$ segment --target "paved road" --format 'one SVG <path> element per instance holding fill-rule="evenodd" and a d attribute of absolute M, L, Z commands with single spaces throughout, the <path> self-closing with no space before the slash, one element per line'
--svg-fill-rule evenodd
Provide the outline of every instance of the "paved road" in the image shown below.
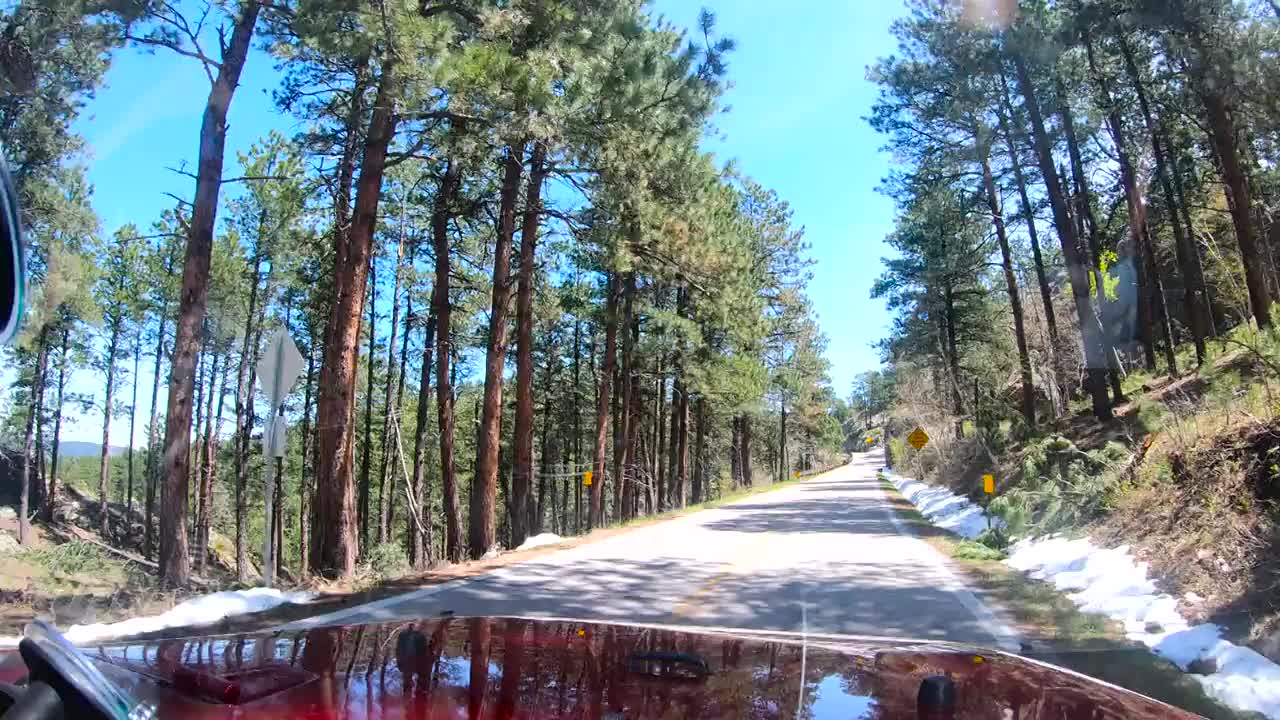
<path fill-rule="evenodd" d="M 509 566 L 476 577 L 442 584 L 319 619 L 347 623 L 433 616 L 447 610 L 459 615 L 515 615 L 772 630 L 954 640 L 1007 647 L 1013 642 L 990 611 L 961 586 L 945 561 L 931 546 L 900 529 L 874 475 L 883 458 L 876 452 L 848 465 L 788 487 Z"/>

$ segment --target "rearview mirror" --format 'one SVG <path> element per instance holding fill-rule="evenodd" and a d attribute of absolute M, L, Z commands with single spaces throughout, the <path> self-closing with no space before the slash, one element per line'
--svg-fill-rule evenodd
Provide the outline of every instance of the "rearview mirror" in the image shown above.
<path fill-rule="evenodd" d="M 0 158 L 0 343 L 6 344 L 12 341 L 19 328 L 23 310 L 25 291 L 25 252 L 17 191 L 3 160 Z"/>

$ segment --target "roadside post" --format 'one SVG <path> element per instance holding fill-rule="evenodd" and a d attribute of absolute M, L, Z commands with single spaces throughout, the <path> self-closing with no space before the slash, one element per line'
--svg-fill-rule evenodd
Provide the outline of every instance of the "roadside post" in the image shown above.
<path fill-rule="evenodd" d="M 984 514 L 986 517 L 988 529 L 989 531 L 992 525 L 991 517 L 989 509 L 990 499 L 994 494 L 994 478 L 993 474 L 985 474 L 982 476 L 983 484 L 983 492 L 987 495 L 987 500 L 984 504 Z"/>
<path fill-rule="evenodd" d="M 284 414 L 284 400 L 295 385 L 302 370 L 303 358 L 295 343 L 283 327 L 271 339 L 256 369 L 261 390 L 269 401 L 271 410 L 265 423 L 263 434 L 264 457 L 266 461 L 264 477 L 265 512 L 262 577 L 265 587 L 272 587 L 274 580 L 275 548 L 274 505 L 275 483 L 283 473 L 283 460 L 287 447 L 287 424 Z"/>

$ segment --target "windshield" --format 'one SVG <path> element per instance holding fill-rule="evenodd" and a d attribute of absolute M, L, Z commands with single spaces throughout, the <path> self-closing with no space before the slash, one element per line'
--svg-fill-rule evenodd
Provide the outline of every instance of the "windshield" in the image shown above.
<path fill-rule="evenodd" d="M 26 315 L 0 357 L 0 592 L 7 635 L 42 617 L 83 647 L 110 640 L 484 615 L 957 643 L 1040 659 L 1212 718 L 1252 711 L 1280 719 L 1280 596 L 1276 589 L 1280 350 L 1269 313 L 1279 289 L 1280 4 L 1255 0 L 904 0 L 875 4 L 556 0 L 0 0 L 0 144 L 26 238 L 26 285 L 8 289 Z"/>

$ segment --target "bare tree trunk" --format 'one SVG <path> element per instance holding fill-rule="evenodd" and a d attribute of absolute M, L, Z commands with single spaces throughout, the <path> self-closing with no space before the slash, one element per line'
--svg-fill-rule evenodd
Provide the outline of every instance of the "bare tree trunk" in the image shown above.
<path fill-rule="evenodd" d="M 368 342 L 365 390 L 365 404 L 363 420 L 363 441 L 361 445 L 360 473 L 358 486 L 358 506 L 359 546 L 366 549 L 369 544 L 369 522 L 371 487 L 370 482 L 370 468 L 371 458 L 376 330 L 377 282 L 376 276 L 377 266 L 377 253 L 371 250 L 368 262 L 369 269 L 365 291 L 368 295 L 369 313 L 367 322 Z M 357 328 L 357 338 L 360 332 Z M 358 350 L 356 360 L 358 364 Z"/>
<path fill-rule="evenodd" d="M 598 387 L 593 465 L 593 482 L 590 488 L 590 506 L 589 529 L 604 524 L 604 497 L 606 449 L 610 411 L 610 395 L 615 358 L 621 284 L 618 274 L 612 271 L 608 274 L 607 293 L 605 345 L 603 362 L 598 375 Z"/>
<path fill-rule="evenodd" d="M 399 323 L 400 309 L 399 298 L 403 273 L 401 269 L 405 249 L 402 217 L 401 226 L 401 236 L 398 244 L 393 283 L 391 320 L 387 346 L 386 379 L 384 390 L 383 434 L 381 446 L 381 459 L 378 490 L 379 496 L 378 535 L 379 543 L 386 543 L 389 539 L 391 514 L 391 498 L 395 490 L 395 475 L 390 458 L 391 452 L 392 422 L 398 422 L 398 407 L 393 405 L 393 390 L 397 374 L 395 360 L 395 341 Z M 390 473 L 390 488 L 388 488 L 388 477 Z M 407 336 L 407 329 L 403 335 Z"/>
<path fill-rule="evenodd" d="M 512 544 L 517 547 L 524 542 L 531 526 L 529 522 L 533 469 L 534 406 L 533 397 L 533 299 L 536 281 L 536 252 L 542 209 L 541 197 L 546 171 L 546 144 L 538 140 L 533 146 L 522 221 L 518 275 L 516 353 L 517 357 L 515 422 L 513 442 L 512 507 Z"/>
<path fill-rule="evenodd" d="M 150 559 L 153 555 L 154 545 L 154 516 L 156 493 L 159 483 L 160 459 L 157 454 L 158 432 L 158 399 L 162 364 L 164 353 L 165 330 L 167 317 L 162 308 L 159 317 L 154 356 L 154 367 L 150 414 L 148 429 L 148 443 L 146 477 L 147 478 L 144 538 L 144 556 Z"/>
<path fill-rule="evenodd" d="M 697 400 L 695 413 L 697 425 L 693 463 L 692 492 L 692 503 L 697 504 L 703 502 L 707 497 L 704 459 L 707 417 L 705 397 L 699 395 Z"/>
<path fill-rule="evenodd" d="M 310 576 L 308 552 L 310 533 L 310 512 L 309 501 L 312 491 L 309 476 L 308 460 L 311 450 L 311 429 L 312 406 L 315 371 L 315 344 L 313 336 L 308 342 L 307 353 L 307 367 L 304 390 L 303 413 L 301 424 L 301 442 L 299 492 L 299 537 L 298 541 L 299 563 L 299 578 L 305 582 Z"/>
<path fill-rule="evenodd" d="M 214 417 L 215 393 L 218 397 L 217 408 L 220 416 L 222 408 L 221 398 L 222 386 L 219 363 L 221 356 L 215 349 L 211 353 L 211 367 L 209 372 L 205 414 L 205 431 L 200 450 L 200 462 L 197 476 L 195 526 L 195 569 L 202 573 L 205 567 L 209 538 L 212 492 L 212 472 L 211 467 L 216 454 Z"/>
<path fill-rule="evenodd" d="M 752 433 L 751 420 L 750 416 L 745 415 L 741 417 L 740 439 L 741 445 L 741 453 L 740 464 L 743 477 L 743 484 L 748 488 L 753 486 L 753 473 L 751 444 L 752 440 Z"/>
<path fill-rule="evenodd" d="M 572 363 L 574 395 L 570 405 L 572 413 L 573 438 L 572 443 L 573 453 L 570 482 L 574 489 L 574 519 L 573 530 L 576 535 L 581 531 L 581 504 L 582 485 L 577 479 L 579 467 L 582 462 L 581 441 L 582 436 L 581 432 L 580 391 L 581 320 L 575 309 L 573 341 L 574 345 Z M 578 279 L 575 270 L 575 288 L 577 287 Z"/>
<path fill-rule="evenodd" d="M 136 426 L 138 379 L 141 351 L 141 335 L 135 339 L 134 348 L 134 357 L 132 381 L 132 396 L 129 417 L 129 428 L 127 454 L 127 476 L 126 493 L 125 538 L 132 537 L 134 480 L 134 444 L 133 440 Z"/>
<path fill-rule="evenodd" d="M 974 127 L 975 142 L 982 170 L 988 205 L 1001 253 L 1002 266 L 1014 324 L 1015 343 L 1018 352 L 1021 384 L 1021 412 L 1028 425 L 1035 426 L 1035 387 L 1025 331 L 1022 303 L 1013 264 L 1013 260 L 1002 211 L 989 160 L 989 149 L 981 129 L 975 120 Z"/>
<path fill-rule="evenodd" d="M 166 468 L 160 517 L 159 575 L 170 586 L 186 585 L 190 572 L 190 559 L 188 554 L 186 498 L 188 493 L 189 457 L 193 385 L 199 349 L 199 333 L 205 314 L 214 227 L 221 183 L 227 113 L 245 61 L 261 5 L 255 0 L 245 0 L 223 52 L 217 75 L 210 92 L 202 120 L 196 189 L 191 215 L 173 352 L 163 457 Z"/>
<path fill-rule="evenodd" d="M 477 445 L 476 476 L 472 484 L 469 520 L 469 551 L 472 558 L 480 558 L 494 548 L 497 543 L 495 517 L 501 439 L 503 376 L 507 344 L 507 318 L 511 294 L 510 261 L 512 241 L 515 230 L 515 215 L 523 169 L 525 142 L 508 145 L 503 165 L 504 171 L 500 192 L 498 225 L 494 251 L 493 286 L 486 355 L 484 392 Z"/>
<path fill-rule="evenodd" d="M 57 488 L 60 454 L 60 437 L 66 380 L 66 370 L 69 363 L 69 345 L 70 323 L 66 322 L 63 326 L 54 409 L 54 426 L 51 441 L 50 464 L 46 495 L 43 510 L 44 519 L 48 522 L 54 521 L 54 514 L 57 501 Z"/>
<path fill-rule="evenodd" d="M 632 333 L 634 298 L 636 284 L 634 272 L 628 272 L 624 278 L 621 327 L 622 331 L 622 356 L 619 377 L 618 398 L 620 410 L 614 429 L 615 440 L 614 461 L 614 503 L 616 519 L 625 520 L 629 515 L 632 492 L 631 481 L 631 468 L 628 461 L 631 453 L 630 440 L 632 421 L 631 417 L 633 385 L 633 342 Z"/>
<path fill-rule="evenodd" d="M 254 266 L 250 276 L 250 292 L 240 355 L 235 403 L 236 417 L 236 435 L 234 449 L 236 463 L 235 476 L 235 511 L 236 522 L 235 539 L 236 569 L 239 582 L 247 582 L 249 578 L 249 566 L 246 536 L 247 530 L 247 482 L 249 458 L 251 453 L 250 442 L 255 405 L 254 381 L 261 329 L 256 323 L 259 316 L 258 308 L 261 267 L 264 256 L 259 249 L 255 253 Z M 264 219 L 260 215 L 259 222 L 260 229 L 266 225 Z"/>
<path fill-rule="evenodd" d="M 365 141 L 351 229 L 336 245 L 334 263 L 334 302 L 327 326 L 323 360 L 318 383 L 317 415 L 319 463 L 316 470 L 315 517 L 309 558 L 314 571 L 329 577 L 345 577 L 354 573 L 359 549 L 353 477 L 354 452 L 352 414 L 355 398 L 355 376 L 362 305 L 388 148 L 394 138 L 397 121 L 393 108 L 398 97 L 399 82 L 394 55 L 384 59 L 372 116 Z"/>
<path fill-rule="evenodd" d="M 1011 130 L 1014 116 L 1007 83 L 1002 72 L 1001 77 L 1001 96 L 1004 112 L 997 115 L 1008 149 L 1011 164 L 1032 251 L 1037 283 L 1040 293 L 1049 340 L 1049 355 L 1054 378 L 1054 416 L 1058 416 L 1065 411 L 1064 372 L 1061 366 L 1060 339 L 1052 297 L 1053 293 L 1047 276 L 1032 205 L 1028 194 L 1026 182 L 1019 157 L 1020 153 Z"/>
<path fill-rule="evenodd" d="M 109 519 L 108 498 L 110 474 L 110 428 L 114 398 L 116 358 L 121 330 L 119 320 L 111 328 L 105 355 L 106 369 L 106 376 L 104 393 L 102 446 L 100 452 L 99 474 L 98 531 L 104 541 L 109 541 Z M 41 362 L 46 352 L 43 339 L 41 345 Z"/>
<path fill-rule="evenodd" d="M 1093 310 L 1087 270 L 1079 253 L 1077 235 L 1069 218 L 1066 204 L 1053 162 L 1052 152 L 1030 75 L 1025 62 L 1018 53 L 1012 53 L 1019 83 L 1031 121 L 1035 146 L 1044 178 L 1072 287 L 1074 300 L 1081 329 L 1089 391 L 1092 399 L 1094 415 L 1100 419 L 1111 419 L 1112 413 L 1106 384 L 1107 362 L 1104 353 L 1101 327 Z"/>
<path fill-rule="evenodd" d="M 1253 202 L 1248 177 L 1241 162 L 1236 126 L 1231 114 L 1222 85 L 1222 72 L 1211 78 L 1202 67 L 1197 70 L 1198 90 L 1206 110 L 1210 139 L 1219 159 L 1223 180 L 1229 191 L 1232 201 L 1230 211 L 1236 233 L 1254 318 L 1260 329 L 1271 325 L 1270 307 L 1271 302 L 1266 284 L 1263 258 L 1252 218 Z M 1198 47 L 1201 65 L 1208 50 Z"/>
<path fill-rule="evenodd" d="M 437 320 L 434 309 L 428 317 L 425 328 L 414 439 L 414 459 L 412 483 L 413 495 L 418 507 L 409 509 L 410 513 L 423 520 L 425 533 L 420 531 L 416 523 L 411 520 L 408 524 L 410 559 L 416 569 L 424 569 L 432 563 L 432 526 L 434 519 L 430 510 L 430 490 L 426 484 L 426 468 L 427 458 L 431 377 Z"/>
<path fill-rule="evenodd" d="M 1134 88 L 1146 128 L 1151 139 L 1157 179 L 1161 186 L 1175 241 L 1176 258 L 1184 281 L 1184 303 L 1187 309 L 1197 358 L 1197 365 L 1204 364 L 1206 353 L 1205 340 L 1209 313 L 1202 269 L 1199 262 L 1199 256 L 1189 235 L 1180 222 L 1178 211 L 1179 204 L 1176 199 L 1162 135 L 1151 110 L 1146 90 L 1131 50 L 1122 31 L 1117 37 L 1129 79 Z"/>
<path fill-rule="evenodd" d="M 450 158 L 433 207 L 432 229 L 435 258 L 435 284 L 433 296 L 433 305 L 436 318 L 437 409 L 443 501 L 445 518 L 444 556 L 451 562 L 459 562 L 464 556 L 454 458 L 454 402 L 451 375 L 451 307 L 449 293 L 450 282 L 451 250 L 449 239 L 449 224 L 453 214 L 453 206 L 461 180 L 461 167 L 457 158 Z M 465 125 L 455 121 L 452 131 L 456 138 L 465 132 Z"/>
<path fill-rule="evenodd" d="M 1097 309 L 1100 314 L 1107 303 L 1102 275 L 1102 252 L 1097 222 L 1093 210 L 1092 197 L 1079 148 L 1073 117 L 1061 75 L 1055 75 L 1059 115 L 1062 121 L 1072 172 L 1076 188 L 1074 210 L 1079 226 L 1078 235 L 1085 238 L 1089 257 L 1090 273 L 1097 276 L 1094 288 L 1098 305 Z M 1121 371 L 1115 346 L 1109 333 L 1103 325 L 1099 324 L 1102 347 L 1108 366 L 1112 394 L 1114 403 L 1121 403 L 1124 399 L 1121 383 Z M 1150 352 L 1151 338 L 1144 337 L 1144 349 Z M 1150 292 L 1144 285 L 1139 292 Z"/>
<path fill-rule="evenodd" d="M 223 151 L 227 137 L 227 114 L 246 58 L 261 5 L 252 0 L 239 4 L 239 14 L 223 54 L 200 128 L 200 160 L 188 234 L 172 359 L 170 365 L 168 412 L 165 416 L 164 458 L 165 464 L 165 481 L 160 504 L 160 577 L 168 585 L 185 585 L 191 571 L 191 559 L 187 552 L 187 490 L 191 436 L 192 393 L 200 347 L 200 328 L 205 318 L 205 302 L 209 293 L 209 266 L 214 238 L 214 222 L 218 209 L 218 195 L 223 179 Z"/>
<path fill-rule="evenodd" d="M 26 422 L 24 445 L 23 467 L 19 506 L 19 542 L 25 545 L 28 539 L 29 531 L 30 502 L 33 484 L 36 482 L 35 429 L 39 421 L 40 401 L 44 391 L 44 373 L 47 360 L 47 348 L 48 324 L 41 328 L 37 338 L 36 360 L 32 378 L 31 393 L 31 402 Z"/>

